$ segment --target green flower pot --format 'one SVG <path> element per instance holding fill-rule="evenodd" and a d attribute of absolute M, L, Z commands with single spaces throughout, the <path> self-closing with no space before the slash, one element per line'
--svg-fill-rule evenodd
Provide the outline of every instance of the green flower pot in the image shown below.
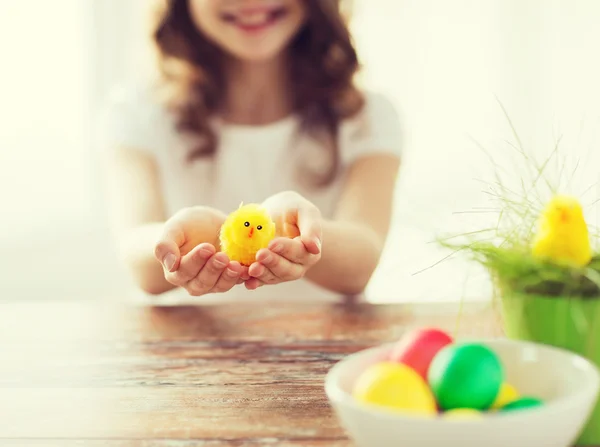
<path fill-rule="evenodd" d="M 594 299 L 547 297 L 514 293 L 506 289 L 501 292 L 501 299 L 505 333 L 507 337 L 514 339 L 538 342 L 569 350 L 587 358 L 600 367 L 600 298 Z M 586 446 L 600 446 L 600 401 L 599 401 L 578 440 L 577 445 Z"/>

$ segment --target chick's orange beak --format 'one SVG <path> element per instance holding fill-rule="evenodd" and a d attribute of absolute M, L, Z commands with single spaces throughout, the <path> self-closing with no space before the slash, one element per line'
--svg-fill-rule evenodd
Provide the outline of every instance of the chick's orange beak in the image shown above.
<path fill-rule="evenodd" d="M 562 211 L 561 209 L 560 216 L 561 222 L 567 222 L 569 219 L 569 215 L 568 211 L 563 209 Z"/>
<path fill-rule="evenodd" d="M 249 231 L 248 236 L 250 238 L 252 238 L 254 230 L 254 227 L 251 227 Z"/>

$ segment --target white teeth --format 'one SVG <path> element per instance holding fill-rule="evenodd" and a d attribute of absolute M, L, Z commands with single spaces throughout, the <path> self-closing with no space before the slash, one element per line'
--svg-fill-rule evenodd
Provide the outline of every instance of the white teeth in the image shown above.
<path fill-rule="evenodd" d="M 256 13 L 248 14 L 242 16 L 238 16 L 237 22 L 243 25 L 251 25 L 249 26 L 261 25 L 267 22 L 269 18 L 269 13 L 265 12 Z"/>

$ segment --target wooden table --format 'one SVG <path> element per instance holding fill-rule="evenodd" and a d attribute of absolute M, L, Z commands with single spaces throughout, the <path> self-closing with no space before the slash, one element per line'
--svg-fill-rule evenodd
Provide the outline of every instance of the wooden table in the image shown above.
<path fill-rule="evenodd" d="M 103 304 L 50 302 L 42 304 L 0 304 L 0 445 L 68 447 L 74 446 L 143 447 L 234 446 L 318 446 L 347 447 L 352 445 L 332 414 L 323 390 L 323 379 L 330 367 L 348 354 L 387 341 L 395 340 L 408 329 L 425 325 L 433 325 L 465 335 L 492 336 L 500 334 L 498 313 L 488 305 L 465 304 L 460 312 L 458 305 L 438 304 L 376 306 L 365 304 L 252 304 L 192 307 L 152 307 Z"/>

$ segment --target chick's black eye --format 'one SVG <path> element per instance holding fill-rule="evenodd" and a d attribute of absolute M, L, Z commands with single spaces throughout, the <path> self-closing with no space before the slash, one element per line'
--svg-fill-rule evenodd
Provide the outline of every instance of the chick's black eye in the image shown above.
<path fill-rule="evenodd" d="M 261 230 L 262 228 L 261 224 L 260 226 L 259 224 L 257 227 L 257 230 Z"/>
<path fill-rule="evenodd" d="M 250 224 L 247 220 L 244 224 L 245 227 L 249 227 L 250 225 Z"/>

